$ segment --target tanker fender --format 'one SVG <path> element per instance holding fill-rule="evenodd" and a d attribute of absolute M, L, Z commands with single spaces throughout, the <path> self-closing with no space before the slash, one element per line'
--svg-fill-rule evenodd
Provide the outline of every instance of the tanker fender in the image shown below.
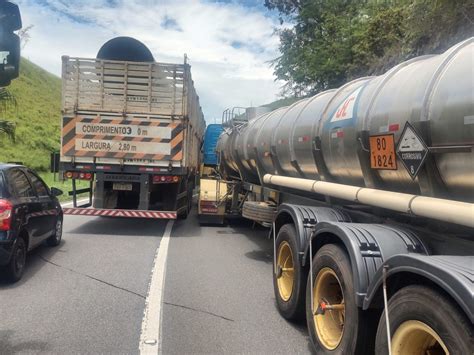
<path fill-rule="evenodd" d="M 342 246 L 348 254 L 351 264 L 354 283 L 354 290 L 358 307 L 362 307 L 369 288 L 372 283 L 381 271 L 384 261 L 396 255 L 402 255 L 410 253 L 416 254 L 427 255 L 428 250 L 414 232 L 397 226 L 393 226 L 385 224 L 373 224 L 338 222 L 320 222 L 314 226 L 311 238 L 312 255 L 315 255 L 320 248 L 327 244 L 338 244 Z M 309 244 L 305 254 L 309 256 Z"/>
<path fill-rule="evenodd" d="M 434 255 L 412 254 L 399 254 L 387 259 L 383 265 L 387 265 L 386 280 L 387 288 L 390 295 L 402 288 L 411 284 L 424 284 L 436 290 L 441 290 L 449 295 L 450 298 L 458 305 L 474 325 L 474 304 L 472 301 L 474 297 L 473 285 L 474 281 L 474 277 L 472 271 L 472 266 L 474 263 L 474 257 L 470 256 Z M 380 268 L 375 274 L 365 296 L 363 304 L 363 309 L 383 307 L 382 289 L 383 285 L 383 268 Z"/>
<path fill-rule="evenodd" d="M 297 253 L 299 256 L 300 263 L 304 266 L 306 263 L 306 251 L 313 227 L 318 223 L 323 221 L 348 222 L 352 219 L 343 211 L 335 208 L 323 207 L 318 207 L 285 203 L 283 203 L 278 207 L 277 212 L 274 218 L 275 234 L 277 236 L 281 227 L 286 224 L 290 223 L 294 225 L 297 234 L 296 243 L 298 247 Z"/>

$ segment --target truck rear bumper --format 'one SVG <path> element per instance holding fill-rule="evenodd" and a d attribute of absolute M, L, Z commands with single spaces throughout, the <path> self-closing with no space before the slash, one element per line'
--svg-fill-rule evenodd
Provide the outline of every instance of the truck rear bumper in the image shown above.
<path fill-rule="evenodd" d="M 136 210 L 112 209 L 81 208 L 63 208 L 64 215 L 71 215 L 94 216 L 113 217 L 136 218 L 159 219 L 177 219 L 177 211 L 158 211 Z"/>
<path fill-rule="evenodd" d="M 59 164 L 59 171 L 71 171 L 95 173 L 114 174 L 112 173 L 125 174 L 140 174 L 144 173 L 149 174 L 157 174 L 182 175 L 187 175 L 191 169 L 185 167 L 170 165 L 168 161 L 166 166 L 150 166 L 145 163 L 141 164 L 137 163 L 133 165 L 125 165 L 120 163 L 120 159 L 115 163 L 105 163 L 97 164 L 92 162 L 88 163 L 82 163 L 76 162 L 76 163 L 61 161 Z"/>

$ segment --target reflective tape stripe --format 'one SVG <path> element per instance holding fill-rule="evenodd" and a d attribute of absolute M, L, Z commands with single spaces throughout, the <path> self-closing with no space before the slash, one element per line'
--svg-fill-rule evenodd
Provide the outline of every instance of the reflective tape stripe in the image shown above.
<path fill-rule="evenodd" d="M 107 216 L 116 217 L 137 218 L 160 219 L 177 219 L 177 213 L 173 211 L 167 211 L 163 212 L 159 211 L 152 211 L 130 210 L 117 210 L 105 209 L 83 208 L 63 208 L 63 213 L 66 215 L 96 216 Z"/>

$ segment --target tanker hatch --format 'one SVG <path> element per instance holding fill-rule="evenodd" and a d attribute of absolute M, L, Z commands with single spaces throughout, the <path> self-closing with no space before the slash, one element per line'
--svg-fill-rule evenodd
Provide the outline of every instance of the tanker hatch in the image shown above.
<path fill-rule="evenodd" d="M 151 52 L 142 42 L 130 37 L 117 37 L 108 41 L 102 46 L 97 55 L 98 59 L 119 61 L 140 62 L 154 62 L 154 58 Z"/>

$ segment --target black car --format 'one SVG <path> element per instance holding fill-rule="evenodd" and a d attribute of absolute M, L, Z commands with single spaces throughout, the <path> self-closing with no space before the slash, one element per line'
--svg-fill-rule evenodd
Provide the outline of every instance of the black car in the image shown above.
<path fill-rule="evenodd" d="M 54 188 L 49 189 L 39 176 L 29 169 L 20 165 L 4 164 L 0 163 L 0 274 L 12 282 L 20 280 L 24 271 L 27 252 L 39 245 L 44 241 L 51 246 L 59 245 L 62 235 L 63 212 L 60 204 L 56 196 L 62 194 L 61 190 Z"/>

